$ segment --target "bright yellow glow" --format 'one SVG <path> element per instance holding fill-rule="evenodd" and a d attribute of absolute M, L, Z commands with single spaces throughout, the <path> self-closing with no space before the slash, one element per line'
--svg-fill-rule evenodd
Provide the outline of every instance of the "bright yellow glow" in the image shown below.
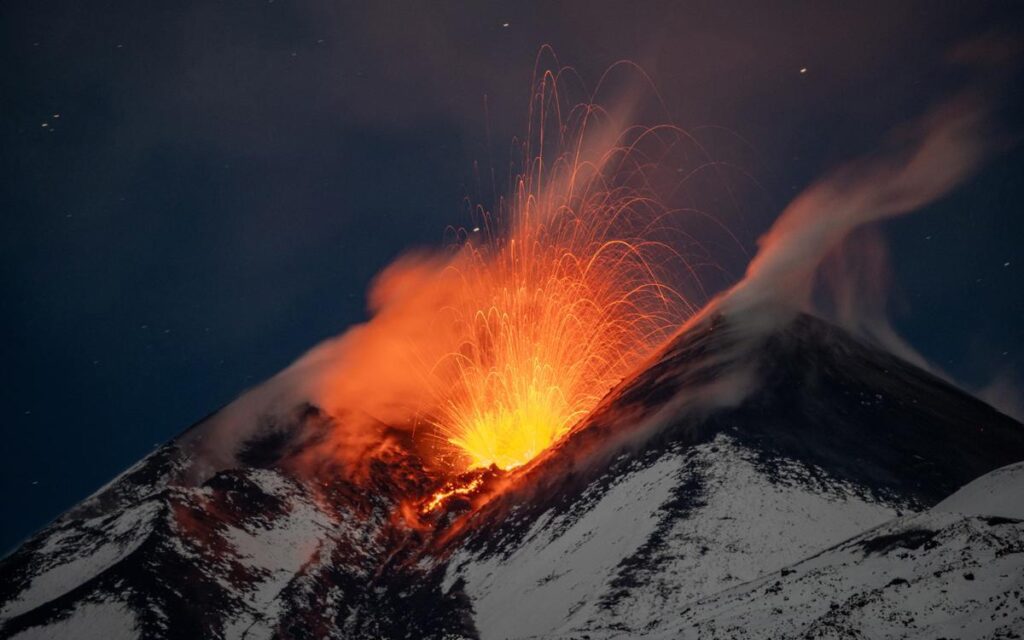
<path fill-rule="evenodd" d="M 443 313 L 446 325 L 455 329 L 455 348 L 443 355 L 432 370 L 440 408 L 434 421 L 446 440 L 466 459 L 470 468 L 494 465 L 505 470 L 524 464 L 567 433 L 645 355 L 665 338 L 679 321 L 679 300 L 656 277 L 645 256 L 654 246 L 639 240 L 607 240 L 608 228 L 593 221 L 611 215 L 611 211 L 587 209 L 588 229 L 582 227 L 580 218 L 564 208 L 554 226 L 536 224 L 520 210 L 521 222 L 511 240 L 465 249 L 448 268 L 455 285 Z"/>
<path fill-rule="evenodd" d="M 474 368 L 463 371 L 465 384 L 486 394 L 481 402 L 468 402 L 451 406 L 452 419 L 457 427 L 449 438 L 450 443 L 460 448 L 469 459 L 471 467 L 485 467 L 493 464 L 503 469 L 510 469 L 527 462 L 565 433 L 580 415 L 584 408 L 573 408 L 555 377 L 554 367 L 526 353 L 529 362 L 506 362 L 504 371 L 483 372 Z"/>
<path fill-rule="evenodd" d="M 502 203 L 498 224 L 484 213 L 484 233 L 470 235 L 446 267 L 442 282 L 444 304 L 434 323 L 447 348 L 434 358 L 428 377 L 436 402 L 429 419 L 445 444 L 470 468 L 496 466 L 506 470 L 526 463 L 570 431 L 623 377 L 680 325 L 693 308 L 660 277 L 667 271 L 685 269 L 679 255 L 656 236 L 665 231 L 670 212 L 660 204 L 637 157 L 644 143 L 665 144 L 657 130 L 633 128 L 610 136 L 604 128 L 593 134 L 588 129 L 592 106 L 579 113 L 570 145 L 545 164 L 542 151 L 530 165 L 531 172 L 517 178 L 512 197 Z"/>
<path fill-rule="evenodd" d="M 525 464 L 570 432 L 622 379 L 669 337 L 695 309 L 672 284 L 693 282 L 702 264 L 690 265 L 677 247 L 696 252 L 697 242 L 681 228 L 683 212 L 667 208 L 660 196 L 673 197 L 690 160 L 686 134 L 671 126 L 625 127 L 611 112 L 589 102 L 568 106 L 558 96 L 559 72 L 544 72 L 535 84 L 530 113 L 530 130 L 521 143 L 520 174 L 509 179 L 507 193 L 490 212 L 477 207 L 471 231 L 461 230 L 446 256 L 407 256 L 384 270 L 370 295 L 375 340 L 370 362 L 384 373 L 373 376 L 374 387 L 363 390 L 385 398 L 378 415 L 394 406 L 416 405 L 417 437 L 431 438 L 436 459 L 459 471 L 494 465 L 505 470 Z"/>

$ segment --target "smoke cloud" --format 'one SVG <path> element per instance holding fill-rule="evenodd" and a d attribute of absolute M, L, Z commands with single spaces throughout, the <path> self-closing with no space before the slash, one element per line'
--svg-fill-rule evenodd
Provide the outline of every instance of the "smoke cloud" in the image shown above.
<path fill-rule="evenodd" d="M 748 267 L 745 277 L 721 301 L 721 309 L 732 315 L 774 325 L 787 319 L 793 312 L 811 309 L 813 291 L 819 270 L 826 258 L 838 251 L 852 232 L 866 224 L 909 213 L 943 196 L 970 176 L 990 150 L 989 110 L 979 97 L 963 96 L 931 112 L 900 135 L 900 148 L 888 154 L 851 163 L 806 190 L 787 207 L 773 226 L 759 241 L 759 251 Z M 852 306 L 843 304 L 843 312 L 849 316 Z M 879 251 L 877 246 L 862 251 Z"/>
<path fill-rule="evenodd" d="M 875 343 L 907 361 L 933 373 L 943 375 L 895 330 L 891 322 L 889 304 L 893 284 L 888 249 L 884 236 L 878 228 L 869 224 L 853 231 L 824 259 L 818 273 L 819 292 L 815 296 L 816 311 L 852 333 Z"/>
<path fill-rule="evenodd" d="M 296 408 L 308 403 L 322 409 L 339 421 L 339 428 L 331 429 L 328 439 L 317 446 L 317 453 L 330 458 L 354 474 L 371 450 L 377 449 L 386 439 L 383 430 L 413 430 L 417 412 L 428 405 L 428 388 L 413 358 L 431 356 L 414 350 L 411 345 L 448 344 L 443 335 L 446 326 L 431 321 L 445 304 L 444 293 L 452 288 L 443 286 L 448 258 L 442 255 L 413 254 L 399 259 L 377 276 L 368 298 L 372 319 L 314 347 L 286 369 L 234 401 L 209 419 L 208 423 L 185 440 L 194 449 L 193 479 L 201 479 L 220 469 L 233 466 L 240 445 L 255 436 L 287 424 Z"/>
<path fill-rule="evenodd" d="M 982 71 L 984 82 L 928 112 L 920 120 L 894 132 L 889 149 L 847 164 L 804 191 L 789 204 L 771 228 L 758 241 L 759 249 L 742 280 L 709 306 L 709 311 L 720 311 L 731 317 L 736 330 L 756 336 L 784 325 L 797 312 L 805 311 L 828 317 L 856 335 L 873 342 L 916 365 L 949 380 L 949 376 L 930 363 L 896 332 L 889 319 L 888 304 L 891 279 L 885 239 L 874 223 L 913 212 L 946 195 L 969 178 L 989 155 L 1016 142 L 1014 138 L 996 129 L 994 115 L 1008 72 L 1017 67 L 1023 49 L 1014 39 L 992 36 L 968 42 L 951 52 L 950 61 Z M 1024 415 L 1019 400 L 1019 380 L 1005 373 L 995 376 L 992 383 L 976 395 L 1014 418 Z"/>

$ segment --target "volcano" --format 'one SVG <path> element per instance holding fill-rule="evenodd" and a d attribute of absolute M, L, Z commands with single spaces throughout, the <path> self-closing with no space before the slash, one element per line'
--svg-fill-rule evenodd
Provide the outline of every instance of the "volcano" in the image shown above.
<path fill-rule="evenodd" d="M 528 464 L 506 471 L 492 467 L 454 478 L 434 470 L 406 431 L 377 423 L 377 443 L 355 472 L 341 473 L 330 460 L 310 461 L 310 453 L 347 419 L 308 403 L 260 420 L 213 459 L 208 445 L 222 410 L 184 431 L 30 539 L 0 562 L 0 636 L 7 638 L 99 637 L 194 638 L 595 638 L 984 637 L 1017 637 L 1024 620 L 1024 426 L 945 381 L 812 315 L 801 314 L 769 331 L 751 333 L 727 314 L 698 317 L 618 387 L 577 428 Z"/>

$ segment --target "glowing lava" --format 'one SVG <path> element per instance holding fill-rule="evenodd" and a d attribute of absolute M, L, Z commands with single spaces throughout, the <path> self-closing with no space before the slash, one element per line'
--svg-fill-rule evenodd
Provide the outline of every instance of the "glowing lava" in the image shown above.
<path fill-rule="evenodd" d="M 477 490 L 483 484 L 483 478 L 477 477 L 465 485 L 457 486 L 452 486 L 438 491 L 434 493 L 429 501 L 422 507 L 421 512 L 425 513 L 433 510 L 449 498 L 458 495 L 467 495 Z"/>
<path fill-rule="evenodd" d="M 579 217 L 565 207 L 550 226 L 525 222 L 510 239 L 494 239 L 487 245 L 468 250 L 451 266 L 460 285 L 444 314 L 456 330 L 457 344 L 435 365 L 432 376 L 440 399 L 434 426 L 468 459 L 470 468 L 494 465 L 505 470 L 524 464 L 561 437 L 603 397 L 678 321 L 672 318 L 672 301 L 645 265 L 642 244 L 591 236 Z M 529 198 L 521 215 L 528 218 L 535 201 Z M 610 212 L 584 209 L 591 216 Z"/>
<path fill-rule="evenodd" d="M 446 456 L 458 459 L 464 468 L 498 467 L 506 470 L 522 465 L 561 438 L 692 312 L 692 308 L 662 275 L 686 272 L 685 262 L 667 241 L 674 213 L 661 203 L 651 177 L 658 164 L 652 160 L 671 146 L 678 131 L 670 127 L 618 127 L 607 112 L 589 102 L 569 108 L 559 102 L 556 76 L 548 72 L 540 80 L 531 109 L 532 145 L 524 145 L 524 172 L 512 180 L 510 197 L 501 201 L 497 214 L 482 213 L 483 232 L 468 234 L 434 285 L 444 290 L 433 323 L 436 341 L 448 346 L 441 350 L 419 349 L 433 401 L 426 418 L 441 439 Z M 555 140 L 553 151 L 545 147 L 545 139 Z"/>

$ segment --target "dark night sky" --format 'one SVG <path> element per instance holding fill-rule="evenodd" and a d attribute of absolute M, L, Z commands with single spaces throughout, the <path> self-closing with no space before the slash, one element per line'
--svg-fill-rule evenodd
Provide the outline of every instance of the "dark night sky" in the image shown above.
<path fill-rule="evenodd" d="M 441 244 L 446 224 L 467 224 L 462 199 L 473 194 L 473 162 L 506 163 L 509 138 L 522 129 L 534 55 L 544 42 L 591 80 L 620 57 L 636 60 L 652 74 L 676 122 L 685 129 L 714 124 L 732 133 L 711 153 L 738 165 L 758 183 L 722 206 L 721 216 L 749 248 L 793 195 L 828 169 L 877 145 L 886 132 L 957 90 L 970 74 L 947 63 L 947 52 L 960 41 L 997 31 L 1016 34 L 1024 22 L 1019 3 L 775 3 L 749 2 L 373 3 L 268 1 L 91 2 L 10 0 L 1 7 L 0 247 L 4 345 L 0 461 L 0 550 L 8 548 L 160 443 L 284 366 L 317 342 L 364 318 L 364 292 L 374 273 L 406 248 Z M 896 326 L 925 356 L 970 389 L 1009 380 L 1024 373 L 1024 247 L 1024 150 L 1018 147 L 994 157 L 970 183 L 920 213 L 885 224 L 895 273 Z M 744 264 L 722 265 L 739 275 Z"/>

